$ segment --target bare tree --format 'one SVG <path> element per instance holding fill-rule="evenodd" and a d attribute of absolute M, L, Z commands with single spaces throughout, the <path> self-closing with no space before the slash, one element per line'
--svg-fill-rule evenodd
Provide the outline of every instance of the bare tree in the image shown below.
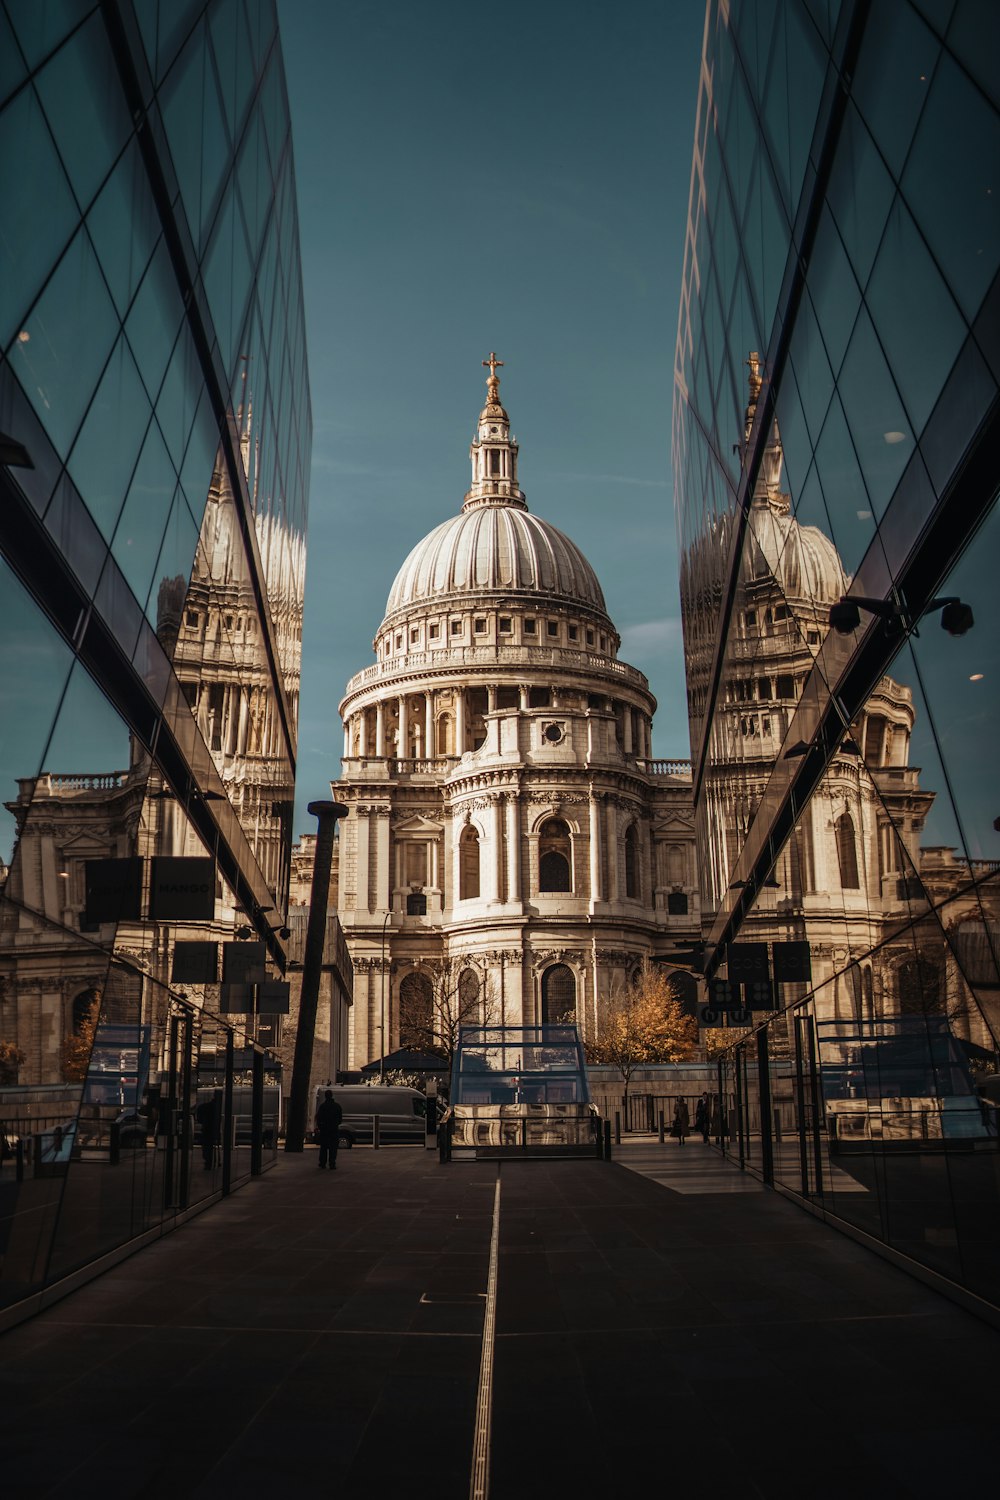
<path fill-rule="evenodd" d="M 496 1006 L 491 976 L 481 974 L 466 958 L 446 958 L 423 963 L 420 969 L 403 978 L 399 993 L 399 1032 L 401 1046 L 441 1057 L 450 1068 L 458 1042 L 460 1027 L 496 1024 Z"/>

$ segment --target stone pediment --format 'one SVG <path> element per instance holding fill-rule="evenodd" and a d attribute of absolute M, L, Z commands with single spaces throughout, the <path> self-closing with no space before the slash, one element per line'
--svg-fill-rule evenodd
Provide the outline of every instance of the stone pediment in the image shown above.
<path fill-rule="evenodd" d="M 432 836 L 442 835 L 445 826 L 440 822 L 418 814 L 406 817 L 394 825 L 393 830 L 396 835 L 405 834 Z"/>
<path fill-rule="evenodd" d="M 687 814 L 676 811 L 656 818 L 653 823 L 653 835 L 667 835 L 683 831 L 688 833 L 693 829 L 694 821 L 692 814 Z"/>

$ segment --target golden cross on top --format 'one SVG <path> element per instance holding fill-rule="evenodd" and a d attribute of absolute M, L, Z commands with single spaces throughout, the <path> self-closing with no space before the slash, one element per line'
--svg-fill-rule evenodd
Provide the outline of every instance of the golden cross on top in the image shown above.
<path fill-rule="evenodd" d="M 503 367 L 504 362 L 496 357 L 495 353 L 491 351 L 489 359 L 481 361 L 484 367 L 488 366 L 491 372 L 490 379 L 496 379 L 496 368 Z"/>

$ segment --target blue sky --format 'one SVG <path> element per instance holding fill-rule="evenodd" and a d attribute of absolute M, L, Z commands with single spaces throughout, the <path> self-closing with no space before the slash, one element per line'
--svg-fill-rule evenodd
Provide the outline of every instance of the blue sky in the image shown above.
<path fill-rule="evenodd" d="M 504 361 L 500 390 L 521 446 L 520 479 L 531 509 L 570 535 L 595 567 L 622 640 L 621 656 L 646 673 L 659 702 L 653 744 L 657 756 L 688 755 L 670 461 L 672 373 L 704 8 L 702 0 L 509 3 L 492 8 L 446 0 L 405 5 L 396 0 L 278 0 L 293 125 L 314 425 L 296 830 L 313 828 L 305 807 L 338 773 L 343 738 L 336 707 L 349 677 L 373 661 L 371 646 L 395 572 L 415 542 L 459 509 L 469 481 L 468 448 L 485 391 L 481 361 L 493 348 Z"/>

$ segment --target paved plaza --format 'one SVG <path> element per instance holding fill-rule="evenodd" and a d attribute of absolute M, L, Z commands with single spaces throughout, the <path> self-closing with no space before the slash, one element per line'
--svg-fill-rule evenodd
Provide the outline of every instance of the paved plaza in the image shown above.
<path fill-rule="evenodd" d="M 993 1484 L 989 1436 L 995 1416 L 1000 1333 L 740 1172 L 697 1141 L 682 1148 L 648 1139 L 624 1143 L 613 1161 L 439 1163 L 434 1153 L 411 1149 L 344 1151 L 337 1174 L 317 1172 L 315 1150 L 280 1159 L 271 1172 L 0 1339 L 5 1495 L 28 1497 L 273 1497 L 293 1492 L 376 1500 L 409 1492 L 447 1500 L 469 1497 L 494 1207 L 500 1203 L 488 1495 L 494 1500 L 672 1494 L 696 1488 L 755 1497 L 934 1496 Z"/>

